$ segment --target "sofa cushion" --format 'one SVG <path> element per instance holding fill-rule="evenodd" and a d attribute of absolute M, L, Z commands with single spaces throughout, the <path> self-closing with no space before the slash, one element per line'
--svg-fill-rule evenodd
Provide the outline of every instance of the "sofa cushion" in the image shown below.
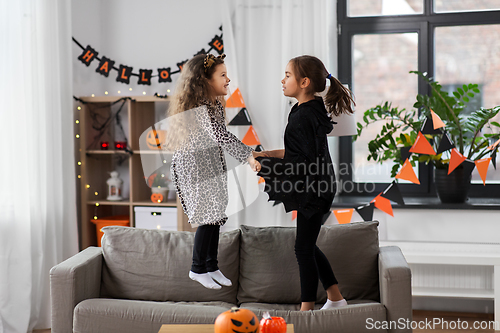
<path fill-rule="evenodd" d="M 81 302 L 75 307 L 74 314 L 74 325 L 73 332 L 76 333 L 100 332 L 105 333 L 113 332 L 128 333 L 157 333 L 162 324 L 213 324 L 218 315 L 234 306 L 233 304 L 221 302 L 160 302 L 102 299 L 88 299 Z"/>
<path fill-rule="evenodd" d="M 238 297 L 238 303 L 254 302 L 267 303 L 300 303 L 300 284 L 298 266 L 295 256 L 294 247 L 296 228 L 288 227 L 268 227 L 262 228 L 241 226 L 240 271 Z M 379 301 L 378 276 L 378 222 L 356 222 L 356 223 L 328 226 L 323 226 L 317 241 L 318 246 L 328 258 L 339 284 L 340 290 L 345 299 L 350 300 L 361 299 Z M 326 293 L 319 282 L 317 302 L 326 302 Z"/>
<path fill-rule="evenodd" d="M 277 304 L 255 303 L 243 303 L 239 307 L 248 309 L 255 313 L 257 317 L 261 318 L 266 311 L 272 316 L 283 317 L 288 324 L 294 324 L 294 332 L 309 332 L 320 333 L 343 332 L 388 332 L 384 329 L 378 330 L 374 329 L 378 325 L 387 320 L 385 307 L 381 304 L 376 302 L 362 302 L 352 301 L 346 306 L 328 310 L 314 311 L 298 311 L 298 304 Z M 317 305 L 316 309 L 322 306 Z"/>
<path fill-rule="evenodd" d="M 233 287 L 224 287 L 219 290 L 211 290 L 192 280 L 188 276 L 192 261 L 192 252 L 194 240 L 194 232 L 151 230 L 113 226 L 103 228 L 104 236 L 102 240 L 103 262 L 101 292 L 102 297 L 138 300 L 165 301 L 220 301 L 232 303 L 236 303 L 237 284 L 239 269 L 239 246 L 240 234 L 239 230 L 221 233 L 219 243 L 219 268 L 233 283 Z"/>

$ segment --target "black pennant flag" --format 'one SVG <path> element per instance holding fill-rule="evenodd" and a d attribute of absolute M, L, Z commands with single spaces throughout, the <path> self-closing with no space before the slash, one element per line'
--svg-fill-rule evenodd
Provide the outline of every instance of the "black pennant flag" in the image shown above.
<path fill-rule="evenodd" d="M 439 134 L 441 133 L 440 129 L 434 129 L 433 124 L 432 118 L 429 118 L 429 117 L 424 121 L 424 125 L 422 126 L 421 133 L 424 134 Z"/>
<path fill-rule="evenodd" d="M 129 84 L 130 80 L 130 77 L 132 73 L 133 68 L 124 65 L 120 65 L 118 72 L 118 77 L 117 75 L 116 81 L 119 82 Z"/>
<path fill-rule="evenodd" d="M 326 221 L 330 216 L 332 212 L 330 209 L 329 211 L 322 216 L 321 224 L 322 224 L 323 226 Z"/>
<path fill-rule="evenodd" d="M 465 179 L 469 179 L 470 176 L 475 167 L 475 163 L 474 162 L 467 159 L 462 163 L 464 170 L 464 175 Z"/>
<path fill-rule="evenodd" d="M 493 165 L 495 170 L 496 170 L 496 162 L 497 148 L 494 148 L 493 153 L 492 151 L 491 158 L 492 158 L 491 161 Z"/>
<path fill-rule="evenodd" d="M 172 82 L 171 75 L 171 68 L 169 67 L 167 68 L 158 68 L 158 71 L 159 83 L 168 82 Z"/>
<path fill-rule="evenodd" d="M 374 203 L 370 203 L 363 206 L 356 207 L 355 209 L 358 213 L 363 219 L 365 221 L 372 221 L 373 219 Z"/>
<path fill-rule="evenodd" d="M 91 48 L 89 44 L 83 51 L 81 55 L 77 58 L 81 61 L 87 66 L 89 66 L 92 61 L 97 57 L 98 53 L 92 48 Z"/>
<path fill-rule="evenodd" d="M 147 85 L 151 85 L 151 82 L 152 70 L 146 70 L 140 69 L 139 72 L 139 77 L 138 84 Z"/>
<path fill-rule="evenodd" d="M 246 108 L 242 108 L 234 118 L 230 121 L 229 125 L 252 125 L 251 121 Z"/>
<path fill-rule="evenodd" d="M 207 53 L 204 48 L 202 49 L 195 54 L 194 56 L 196 56 L 202 54 L 206 54 Z"/>
<path fill-rule="evenodd" d="M 442 137 L 438 148 L 436 152 L 436 154 L 439 154 L 445 151 L 455 148 L 455 146 L 451 141 L 449 138 L 448 134 L 445 132 Z"/>
<path fill-rule="evenodd" d="M 275 202 L 274 200 L 273 207 L 282 203 L 281 201 L 276 200 Z"/>
<path fill-rule="evenodd" d="M 408 151 L 412 148 L 410 147 L 403 147 L 400 149 L 401 155 L 401 161 L 404 162 L 413 154 Z"/>
<path fill-rule="evenodd" d="M 110 70 L 112 69 L 115 62 L 103 56 L 102 58 L 96 71 L 97 72 L 105 76 L 106 77 L 110 76 L 109 75 Z"/>
<path fill-rule="evenodd" d="M 384 192 L 380 195 L 385 198 L 395 202 L 401 205 L 405 204 L 397 183 L 394 181 L 383 191 Z"/>
<path fill-rule="evenodd" d="M 264 151 L 264 149 L 262 145 L 257 145 L 255 149 L 255 151 L 260 152 L 260 151 Z"/>

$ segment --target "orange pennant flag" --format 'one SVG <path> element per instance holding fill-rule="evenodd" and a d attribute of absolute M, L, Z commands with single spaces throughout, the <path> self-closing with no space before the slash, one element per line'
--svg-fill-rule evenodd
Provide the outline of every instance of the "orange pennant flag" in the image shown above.
<path fill-rule="evenodd" d="M 440 128 L 445 127 L 445 125 L 444 123 L 438 115 L 431 109 L 431 113 L 433 124 L 433 128 L 436 129 Z"/>
<path fill-rule="evenodd" d="M 295 210 L 293 211 L 292 212 L 292 221 L 296 219 L 297 217 L 297 211 Z"/>
<path fill-rule="evenodd" d="M 415 173 L 411 164 L 411 163 L 408 158 L 407 158 L 398 174 L 394 178 L 406 180 L 416 184 L 420 184 L 420 182 Z"/>
<path fill-rule="evenodd" d="M 355 208 L 352 208 L 350 209 L 334 210 L 333 212 L 338 221 L 339 224 L 345 224 L 350 223 L 354 209 Z"/>
<path fill-rule="evenodd" d="M 475 161 L 475 165 L 481 178 L 483 181 L 483 185 L 485 185 L 486 178 L 489 164 L 492 158 L 490 157 L 491 158 L 487 158 Z"/>
<path fill-rule="evenodd" d="M 264 183 L 265 181 L 266 180 L 262 177 L 260 177 L 258 181 L 258 184 Z"/>
<path fill-rule="evenodd" d="M 418 135 L 415 142 L 411 148 L 410 148 L 409 152 L 416 153 L 431 155 L 436 155 L 436 153 L 429 142 L 428 141 L 423 134 L 419 131 Z"/>
<path fill-rule="evenodd" d="M 461 154 L 456 148 L 452 148 L 450 159 L 448 171 L 448 175 L 464 161 L 465 161 L 466 157 Z"/>
<path fill-rule="evenodd" d="M 255 145 L 259 145 L 261 144 L 255 131 L 252 125 L 250 127 L 242 140 L 243 143 L 249 146 Z"/>
<path fill-rule="evenodd" d="M 226 108 L 244 108 L 245 106 L 245 104 L 239 88 L 237 88 L 231 96 L 227 99 L 226 104 Z"/>
<path fill-rule="evenodd" d="M 490 150 L 494 150 L 493 149 L 500 144 L 500 139 L 498 140 L 493 144 L 491 145 L 486 149 Z"/>
<path fill-rule="evenodd" d="M 393 213 L 392 204 L 391 206 L 390 200 L 383 197 L 379 194 L 374 200 L 374 203 L 375 207 L 381 210 L 387 214 L 393 216 L 394 216 Z"/>

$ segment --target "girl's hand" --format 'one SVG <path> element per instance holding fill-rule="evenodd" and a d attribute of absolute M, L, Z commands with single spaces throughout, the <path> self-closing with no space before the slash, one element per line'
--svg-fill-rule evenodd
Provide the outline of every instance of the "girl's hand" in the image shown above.
<path fill-rule="evenodd" d="M 253 156 L 250 156 L 247 160 L 251 168 L 254 172 L 259 172 L 261 169 L 261 165 L 258 161 L 257 162 Z"/>
<path fill-rule="evenodd" d="M 272 157 L 279 158 L 283 159 L 284 158 L 285 150 L 283 149 L 277 149 L 279 150 L 274 150 L 266 151 L 262 152 L 264 153 L 268 156 L 266 157 Z"/>

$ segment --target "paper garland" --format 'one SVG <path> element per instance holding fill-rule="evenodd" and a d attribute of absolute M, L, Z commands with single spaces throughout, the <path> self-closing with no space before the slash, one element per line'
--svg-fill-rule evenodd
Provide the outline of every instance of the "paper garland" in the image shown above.
<path fill-rule="evenodd" d="M 104 56 L 100 58 L 98 56 L 99 53 L 89 45 L 84 48 L 73 36 L 72 40 L 82 49 L 82 53 L 78 57 L 79 60 L 88 67 L 90 66 L 94 59 L 98 59 L 99 63 L 96 69 L 96 72 L 108 78 L 112 69 L 118 72 L 116 79 L 116 81 L 126 84 L 130 84 L 130 80 L 133 75 L 139 78 L 137 83 L 143 85 L 151 85 L 151 79 L 158 76 L 158 82 L 161 83 L 172 82 L 171 75 L 180 73 L 184 64 L 188 61 L 187 59 L 176 63 L 178 70 L 172 71 L 170 67 L 162 68 L 157 68 L 157 74 L 153 75 L 153 69 L 139 69 L 139 75 L 133 72 L 133 67 L 120 64 L 118 68 L 114 65 L 116 62 Z M 224 46 L 221 31 L 221 34 L 214 37 L 208 44 L 210 47 L 207 51 L 203 48 L 194 55 L 209 53 L 213 50 L 220 55 L 224 52 Z M 222 26 L 218 29 L 222 31 Z"/>

